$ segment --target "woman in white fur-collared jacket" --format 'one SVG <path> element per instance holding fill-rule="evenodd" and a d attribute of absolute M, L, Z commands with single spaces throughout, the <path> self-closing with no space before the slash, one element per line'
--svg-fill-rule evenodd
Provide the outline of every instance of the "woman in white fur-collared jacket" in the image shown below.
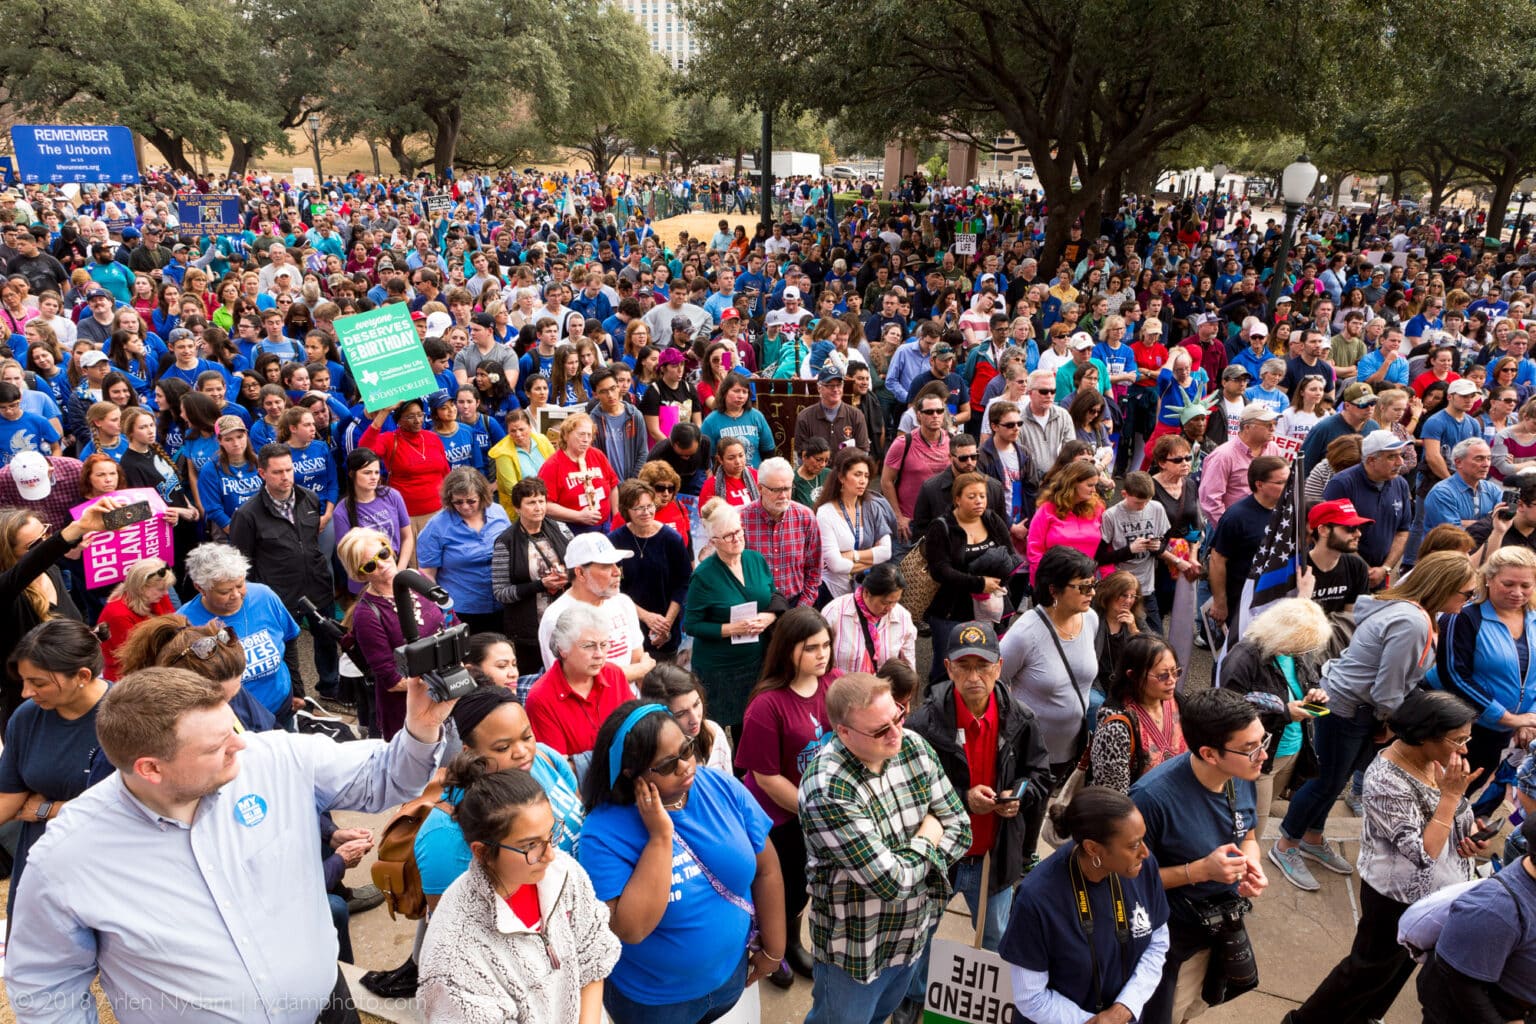
<path fill-rule="evenodd" d="M 540 783 L 524 771 L 512 769 L 482 775 L 468 786 L 454 816 L 474 856 L 469 869 L 446 891 L 431 917 L 420 959 L 418 992 L 427 1019 L 435 1024 L 599 1024 L 602 1016 L 602 985 L 620 955 L 620 942 L 609 929 L 609 908 L 597 899 L 588 875 L 573 858 L 558 850 L 559 826 Z"/>

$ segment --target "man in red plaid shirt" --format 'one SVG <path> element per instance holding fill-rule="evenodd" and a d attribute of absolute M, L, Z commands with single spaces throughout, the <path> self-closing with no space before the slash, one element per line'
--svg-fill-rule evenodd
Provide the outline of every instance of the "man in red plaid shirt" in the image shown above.
<path fill-rule="evenodd" d="M 784 458 L 771 458 L 762 463 L 758 471 L 759 499 L 748 504 L 740 511 L 747 545 L 767 560 L 773 577 L 775 590 L 784 596 L 791 606 L 814 607 L 821 578 L 821 538 L 818 523 L 810 510 L 792 500 L 793 469 Z"/>

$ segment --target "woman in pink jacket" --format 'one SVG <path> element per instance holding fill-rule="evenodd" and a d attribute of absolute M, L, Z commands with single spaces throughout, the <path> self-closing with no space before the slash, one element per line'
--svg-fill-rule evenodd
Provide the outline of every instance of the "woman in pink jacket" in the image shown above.
<path fill-rule="evenodd" d="M 1052 546 L 1065 545 L 1081 551 L 1091 559 L 1095 557 L 1100 541 L 1104 505 L 1097 492 L 1100 475 L 1094 462 L 1084 460 L 1068 463 L 1045 481 L 1040 492 L 1036 512 L 1029 526 L 1026 553 L 1031 582 L 1041 558 Z"/>

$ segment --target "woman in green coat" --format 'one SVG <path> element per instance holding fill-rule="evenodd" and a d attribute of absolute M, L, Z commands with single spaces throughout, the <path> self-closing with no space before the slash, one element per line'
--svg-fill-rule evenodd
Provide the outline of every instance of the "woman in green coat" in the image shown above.
<path fill-rule="evenodd" d="M 773 596 L 773 576 L 763 556 L 747 548 L 738 510 L 717 497 L 706 503 L 700 513 L 715 552 L 701 561 L 693 573 L 688 590 L 683 630 L 694 638 L 692 669 L 705 685 L 713 718 L 738 736 L 748 694 L 759 678 L 766 644 L 762 635 L 774 622 L 777 614 L 768 610 Z M 751 605 L 751 613 L 734 611 L 744 605 Z"/>

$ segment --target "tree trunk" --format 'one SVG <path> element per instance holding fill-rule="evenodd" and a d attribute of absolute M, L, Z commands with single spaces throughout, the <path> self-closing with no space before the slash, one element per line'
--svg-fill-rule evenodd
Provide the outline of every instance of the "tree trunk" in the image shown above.
<path fill-rule="evenodd" d="M 173 136 L 161 129 L 144 132 L 145 139 L 157 148 L 164 157 L 172 170 L 182 174 L 192 175 L 196 173 L 186 154 L 183 138 Z"/>
<path fill-rule="evenodd" d="M 738 146 L 735 152 L 734 167 L 734 176 L 738 178 L 742 175 L 744 160 L 744 152 L 742 148 Z"/>
<path fill-rule="evenodd" d="M 1520 179 L 1524 169 L 1514 155 L 1507 152 L 1500 168 L 1502 173 L 1496 178 L 1490 180 L 1494 192 L 1490 205 L 1488 220 L 1483 233 L 1485 237 L 1502 238 L 1504 217 L 1511 197 Z"/>
<path fill-rule="evenodd" d="M 444 178 L 453 165 L 462 124 L 462 109 L 459 103 L 439 106 L 433 113 L 433 121 L 436 129 L 433 147 L 433 165 L 435 173 Z"/>
<path fill-rule="evenodd" d="M 243 175 L 247 172 L 252 156 L 252 146 L 249 140 L 230 135 L 231 157 L 228 174 L 238 176 Z"/>
<path fill-rule="evenodd" d="M 1438 215 L 1444 199 L 1445 185 L 1444 181 L 1428 182 L 1430 188 L 1429 203 L 1429 212 L 1431 216 Z"/>
<path fill-rule="evenodd" d="M 373 167 L 373 173 L 376 178 L 382 177 L 380 155 L 378 143 L 376 139 L 369 137 L 366 141 L 370 151 Z"/>
<path fill-rule="evenodd" d="M 396 161 L 400 169 L 400 173 L 407 178 L 415 177 L 417 166 L 405 148 L 405 136 L 400 133 L 391 133 L 386 139 L 389 152 Z"/>

